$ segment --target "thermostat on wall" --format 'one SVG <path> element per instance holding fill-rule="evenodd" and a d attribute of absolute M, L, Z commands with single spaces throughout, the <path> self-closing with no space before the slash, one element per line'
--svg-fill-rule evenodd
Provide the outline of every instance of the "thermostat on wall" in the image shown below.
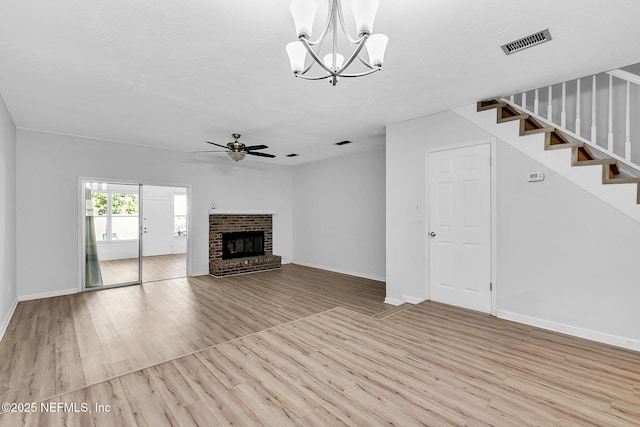
<path fill-rule="evenodd" d="M 542 172 L 531 172 L 533 173 L 528 173 L 527 176 L 528 182 L 536 182 L 543 181 L 544 179 L 544 173 Z"/>

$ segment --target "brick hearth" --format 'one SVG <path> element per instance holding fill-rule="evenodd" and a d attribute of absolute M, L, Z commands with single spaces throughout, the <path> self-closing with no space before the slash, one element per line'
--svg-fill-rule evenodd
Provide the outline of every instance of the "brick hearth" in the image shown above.
<path fill-rule="evenodd" d="M 224 276 L 280 268 L 281 264 L 281 256 L 273 255 L 273 235 L 272 214 L 219 214 L 210 214 L 209 221 L 209 246 L 210 274 L 217 276 Z M 264 231 L 264 255 L 231 259 L 222 259 L 222 233 L 241 231 Z"/>

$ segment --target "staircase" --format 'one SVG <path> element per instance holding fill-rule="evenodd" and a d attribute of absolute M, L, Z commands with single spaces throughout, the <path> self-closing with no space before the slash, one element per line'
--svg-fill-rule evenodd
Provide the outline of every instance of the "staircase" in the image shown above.
<path fill-rule="evenodd" d="M 609 157 L 596 157 L 588 145 L 582 142 L 572 142 L 560 131 L 554 127 L 544 126 L 532 117 L 519 111 L 514 107 L 498 100 L 490 100 L 477 103 L 477 111 L 483 111 L 496 108 L 497 112 L 497 123 L 519 120 L 519 136 L 541 133 L 545 135 L 544 150 L 565 149 L 571 149 L 571 166 L 602 165 L 602 184 L 635 184 L 637 188 L 636 204 L 640 204 L 640 178 L 631 176 L 625 176 L 621 174 L 621 170 L 616 159 Z"/>
<path fill-rule="evenodd" d="M 631 144 L 629 134 L 629 122 L 631 118 L 629 96 L 631 92 L 627 92 L 626 109 L 627 131 L 624 143 L 615 145 L 624 147 L 625 152 L 621 155 L 607 151 L 614 146 L 612 132 L 613 107 L 609 95 L 609 138 L 604 147 L 580 136 L 580 103 L 577 107 L 578 111 L 574 131 L 562 127 L 552 122 L 552 105 L 556 102 L 552 99 L 550 87 L 548 102 L 548 117 L 542 117 L 538 114 L 538 89 L 535 90 L 534 113 L 527 108 L 526 93 L 522 94 L 521 106 L 514 102 L 514 97 L 487 100 L 453 110 L 454 111 L 515 148 L 523 152 L 588 191 L 640 223 L 640 170 L 636 164 L 631 161 Z M 592 140 L 596 140 L 596 113 L 590 113 L 593 120 L 591 131 Z M 562 120 L 565 124 L 564 107 L 566 94 L 563 82 L 562 99 L 563 111 Z M 593 100 L 593 111 L 596 111 L 595 94 Z M 592 93 L 596 94 L 595 77 Z M 578 91 L 581 84 L 577 84 Z"/>

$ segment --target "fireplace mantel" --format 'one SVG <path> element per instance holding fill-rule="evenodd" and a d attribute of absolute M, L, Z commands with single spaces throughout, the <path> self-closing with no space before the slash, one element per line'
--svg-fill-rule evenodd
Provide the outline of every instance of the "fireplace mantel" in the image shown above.
<path fill-rule="evenodd" d="M 212 215 L 275 215 L 278 211 L 268 210 L 255 210 L 233 209 L 212 209 L 209 214 Z"/>

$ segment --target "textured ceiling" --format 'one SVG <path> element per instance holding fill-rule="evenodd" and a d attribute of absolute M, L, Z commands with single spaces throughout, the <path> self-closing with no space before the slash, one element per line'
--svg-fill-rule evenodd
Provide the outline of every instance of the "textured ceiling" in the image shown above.
<path fill-rule="evenodd" d="M 326 81 L 312 82 L 293 78 L 283 46 L 296 38 L 288 9 L 289 0 L 55 0 L 0 1 L 0 91 L 18 128 L 28 128 L 187 151 L 208 149 L 202 141 L 228 142 L 232 132 L 240 132 L 246 145 L 265 144 L 277 158 L 251 160 L 287 164 L 297 164 L 383 146 L 385 125 L 466 104 L 484 98 L 543 85 L 640 62 L 640 1 L 626 0 L 601 1 L 445 0 L 382 0 L 374 30 L 390 37 L 383 71 L 362 79 L 343 79 L 333 88 Z M 506 57 L 499 45 L 548 27 L 553 38 L 552 42 Z M 355 142 L 340 148 L 332 144 L 347 139 Z M 293 159 L 284 156 L 292 151 L 301 155 Z"/>

